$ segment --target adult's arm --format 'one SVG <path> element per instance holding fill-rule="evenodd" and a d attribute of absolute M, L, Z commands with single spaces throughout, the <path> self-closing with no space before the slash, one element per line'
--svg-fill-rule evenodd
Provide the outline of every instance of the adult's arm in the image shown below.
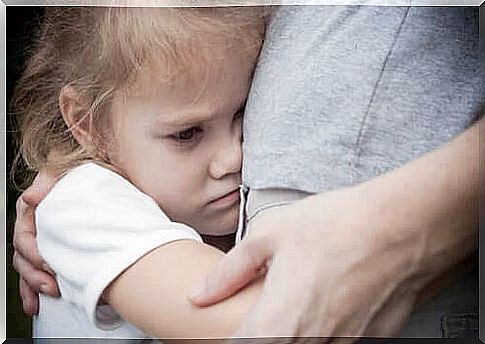
<path fill-rule="evenodd" d="M 364 335 L 383 336 L 397 334 L 414 308 L 420 294 L 430 282 L 475 252 L 478 246 L 479 140 L 479 124 L 484 124 L 482 120 L 444 146 L 391 172 L 356 186 L 309 197 L 289 206 L 268 211 L 255 218 L 248 236 L 228 254 L 191 294 L 192 301 L 199 306 L 212 304 L 230 295 L 253 278 L 263 266 L 269 267 L 263 292 L 260 299 L 238 334 L 242 336 L 264 336 L 273 335 L 296 336 L 359 336 Z"/>

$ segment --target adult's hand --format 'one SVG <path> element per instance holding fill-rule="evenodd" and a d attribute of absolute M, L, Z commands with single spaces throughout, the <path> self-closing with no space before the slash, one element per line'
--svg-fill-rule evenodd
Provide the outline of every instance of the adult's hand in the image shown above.
<path fill-rule="evenodd" d="M 418 246 L 417 238 L 407 239 L 401 243 L 398 237 L 394 242 L 382 242 L 382 229 L 370 217 L 370 205 L 362 199 L 356 191 L 351 189 L 327 194 L 321 198 L 311 197 L 287 207 L 275 209 L 262 214 L 255 219 L 246 238 L 230 252 L 205 283 L 206 298 L 194 300 L 200 305 L 208 305 L 235 292 L 267 265 L 268 271 L 261 299 L 252 311 L 247 321 L 235 335 L 236 337 L 303 336 L 359 336 L 367 334 L 369 325 L 387 305 L 394 304 L 399 311 L 389 313 L 387 317 L 380 317 L 381 326 L 375 329 L 374 335 L 391 335 L 399 328 L 413 309 L 417 294 L 415 290 L 401 283 L 411 276 Z M 317 214 L 313 211 L 316 207 L 321 210 Z M 393 322 L 388 316 L 394 316 Z"/>
<path fill-rule="evenodd" d="M 24 191 L 17 201 L 16 208 L 17 217 L 15 223 L 13 243 L 15 250 L 13 258 L 13 266 L 20 275 L 19 289 L 23 304 L 23 311 L 29 315 L 37 314 L 39 305 L 38 292 L 44 293 L 57 298 L 60 294 L 54 275 L 54 272 L 49 268 L 40 255 L 37 247 L 36 236 L 36 230 L 34 214 L 35 209 L 42 199 L 45 197 L 56 181 L 55 177 L 45 172 L 39 173 L 30 187 Z"/>
<path fill-rule="evenodd" d="M 476 251 L 478 232 L 478 187 L 479 183 L 478 154 L 478 126 L 474 126 L 447 145 L 397 170 L 355 187 L 313 196 L 286 207 L 267 211 L 254 219 L 247 237 L 222 260 L 191 298 L 196 305 L 206 306 L 225 298 L 238 290 L 267 267 L 268 271 L 262 296 L 235 337 L 304 336 L 316 336 L 331 337 L 388 336 L 397 334 L 411 313 L 420 293 L 427 284 Z M 341 338 L 334 341 L 353 341 L 357 338 Z"/>

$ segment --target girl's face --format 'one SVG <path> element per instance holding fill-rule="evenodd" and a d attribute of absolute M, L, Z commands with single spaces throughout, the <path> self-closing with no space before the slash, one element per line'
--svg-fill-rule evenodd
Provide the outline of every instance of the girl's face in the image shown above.
<path fill-rule="evenodd" d="M 110 160 L 139 189 L 153 198 L 172 220 L 190 225 L 203 234 L 214 235 L 225 235 L 235 231 L 238 218 L 239 194 L 238 187 L 241 182 L 242 143 L 242 116 L 255 62 L 234 54 L 227 56 L 223 60 L 211 63 L 203 76 L 194 81 L 183 80 L 170 84 L 160 78 L 163 72 L 161 63 L 152 63 L 129 90 L 116 94 L 112 102 L 111 121 L 114 145 Z"/>

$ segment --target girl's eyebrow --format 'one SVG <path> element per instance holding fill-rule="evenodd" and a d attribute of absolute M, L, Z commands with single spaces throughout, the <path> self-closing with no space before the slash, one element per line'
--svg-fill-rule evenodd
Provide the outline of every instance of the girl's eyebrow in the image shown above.
<path fill-rule="evenodd" d="M 168 113 L 166 114 L 162 113 L 158 115 L 155 121 L 155 126 L 165 126 L 177 128 L 190 126 L 199 124 L 210 121 L 217 115 L 213 112 L 185 112 L 183 113 Z M 244 99 L 238 107 L 234 113 L 237 113 L 245 109 L 246 105 L 246 99 Z"/>
<path fill-rule="evenodd" d="M 209 121 L 215 116 L 211 113 L 203 112 L 205 113 L 197 112 L 185 112 L 183 113 L 160 113 L 155 121 L 155 126 L 160 127 L 172 127 L 177 128 L 184 127 Z"/>

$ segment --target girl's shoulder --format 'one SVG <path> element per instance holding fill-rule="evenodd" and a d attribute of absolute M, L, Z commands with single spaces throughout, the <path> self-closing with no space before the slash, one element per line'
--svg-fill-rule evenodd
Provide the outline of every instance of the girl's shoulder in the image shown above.
<path fill-rule="evenodd" d="M 129 181 L 113 170 L 94 162 L 86 162 L 69 170 L 62 175 L 52 190 L 71 186 L 76 187 L 98 186 L 100 184 L 107 182 L 122 185 L 128 185 L 133 187 Z"/>
<path fill-rule="evenodd" d="M 87 162 L 68 171 L 60 178 L 36 209 L 36 213 L 55 211 L 55 213 L 60 214 L 60 207 L 64 209 L 71 208 L 84 209 L 91 208 L 104 209 L 108 212 L 113 211 L 117 208 L 123 208 L 127 207 L 132 208 L 151 209 L 167 221 L 168 218 L 153 199 L 138 189 L 129 181 L 120 174 L 108 168 L 93 162 Z"/>

